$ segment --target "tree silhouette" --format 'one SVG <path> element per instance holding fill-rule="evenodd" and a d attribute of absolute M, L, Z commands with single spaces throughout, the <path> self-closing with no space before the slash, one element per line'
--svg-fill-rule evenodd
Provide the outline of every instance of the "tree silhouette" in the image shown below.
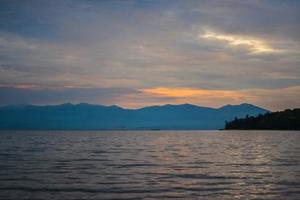
<path fill-rule="evenodd" d="M 245 118 L 242 118 L 239 119 L 235 116 L 234 120 L 229 122 L 225 121 L 225 129 L 230 130 L 230 129 L 249 130 L 253 129 L 272 130 L 300 130 L 300 109 L 298 108 L 297 108 L 292 110 L 288 109 L 284 111 L 269 113 L 267 113 L 263 115 L 261 114 L 255 117 L 249 117 L 247 114 Z"/>

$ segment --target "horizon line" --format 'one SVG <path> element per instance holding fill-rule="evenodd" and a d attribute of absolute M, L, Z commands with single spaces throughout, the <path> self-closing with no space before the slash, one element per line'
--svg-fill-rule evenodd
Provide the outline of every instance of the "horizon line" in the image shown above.
<path fill-rule="evenodd" d="M 219 107 L 215 107 L 203 106 L 201 105 L 188 103 L 176 104 L 166 103 L 168 104 L 156 104 L 139 107 L 134 108 L 130 108 L 118 105 L 119 104 L 98 104 L 82 102 L 78 103 L 67 102 L 67 103 L 48 104 L 33 104 L 29 103 L 21 104 L 6 104 L 0 105 L 0 107 L 11 106 L 36 106 L 40 107 L 47 106 L 54 106 L 67 105 L 71 105 L 75 106 L 87 104 L 86 105 L 98 106 L 111 107 L 117 107 L 128 110 L 136 110 L 145 108 L 150 107 L 154 107 L 173 106 L 190 105 L 192 106 L 205 108 L 218 109 L 228 106 L 233 106 L 250 105 L 261 108 L 266 110 L 271 111 L 271 110 L 265 108 L 254 104 L 244 102 L 239 104 L 225 104 Z"/>

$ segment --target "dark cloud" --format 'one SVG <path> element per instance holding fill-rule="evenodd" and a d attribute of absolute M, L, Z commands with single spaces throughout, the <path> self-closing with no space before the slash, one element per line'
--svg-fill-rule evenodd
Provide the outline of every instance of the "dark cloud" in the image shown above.
<path fill-rule="evenodd" d="M 92 103 L 112 104 L 116 103 L 116 99 L 118 99 L 125 95 L 132 94 L 138 94 L 139 92 L 131 89 L 123 88 L 57 88 L 47 89 L 35 88 L 33 85 L 33 88 L 22 88 L 4 87 L 0 87 L 0 105 L 17 104 L 56 104 L 68 102 L 73 103 L 89 102 Z"/>

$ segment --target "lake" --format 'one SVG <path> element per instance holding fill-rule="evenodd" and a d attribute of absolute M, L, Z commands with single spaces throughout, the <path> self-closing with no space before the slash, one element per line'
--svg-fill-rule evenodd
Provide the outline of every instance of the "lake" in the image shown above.
<path fill-rule="evenodd" d="M 300 132 L 294 131 L 0 131 L 0 199 L 44 199 L 49 200 L 64 199 L 185 199 L 300 199 Z"/>

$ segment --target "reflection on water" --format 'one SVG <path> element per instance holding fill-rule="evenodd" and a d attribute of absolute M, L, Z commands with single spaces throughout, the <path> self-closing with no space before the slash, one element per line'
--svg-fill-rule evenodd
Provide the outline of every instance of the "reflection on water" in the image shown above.
<path fill-rule="evenodd" d="M 173 198 L 188 199 L 300 199 L 300 132 L 266 131 L 127 131 L 89 131 L 66 132 L 60 131 L 25 132 L 1 131 L 0 136 L 0 199 L 156 199 L 169 199 Z"/>

